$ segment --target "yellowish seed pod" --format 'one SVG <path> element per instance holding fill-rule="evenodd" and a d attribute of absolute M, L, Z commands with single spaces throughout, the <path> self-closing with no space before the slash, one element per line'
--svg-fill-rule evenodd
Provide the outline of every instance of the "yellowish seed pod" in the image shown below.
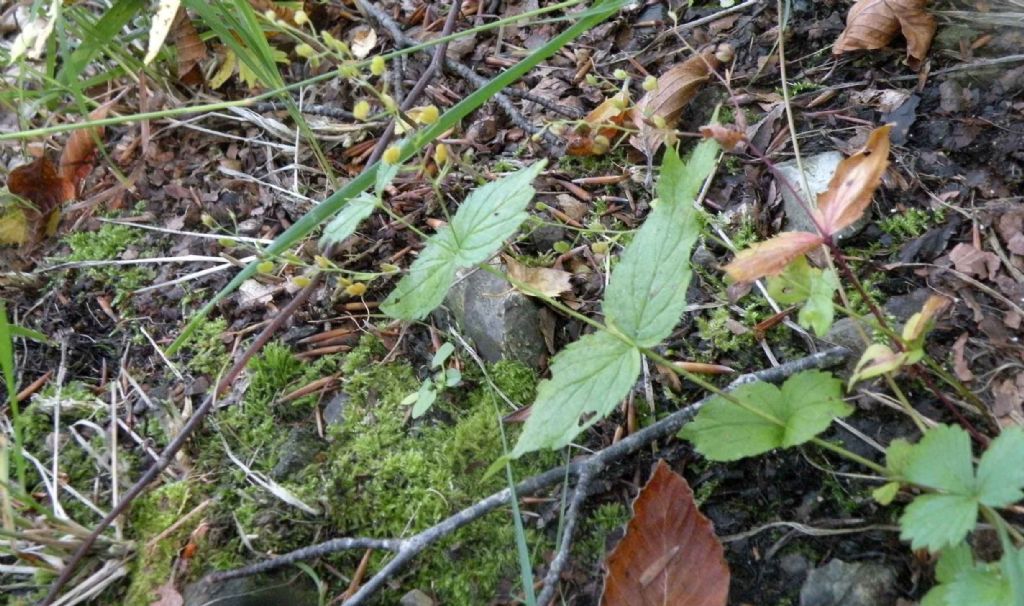
<path fill-rule="evenodd" d="M 376 76 L 382 75 L 386 70 L 386 65 L 385 61 L 383 57 L 379 55 L 373 57 L 371 61 L 370 68 L 371 73 Z"/>
<path fill-rule="evenodd" d="M 392 96 L 385 93 L 380 96 L 380 100 L 385 109 L 390 112 L 393 112 L 397 110 L 397 104 Z"/>
<path fill-rule="evenodd" d="M 435 123 L 438 119 L 440 114 L 439 109 L 434 105 L 430 105 L 421 109 L 419 113 L 418 120 L 421 124 L 427 125 Z"/>
<path fill-rule="evenodd" d="M 645 91 L 651 92 L 657 89 L 658 85 L 658 82 L 656 77 L 652 75 L 648 75 L 644 80 L 642 86 Z"/>
<path fill-rule="evenodd" d="M 268 274 L 274 271 L 275 266 L 272 261 L 264 261 L 258 264 L 257 269 L 259 273 Z"/>
<path fill-rule="evenodd" d="M 277 14 L 271 9 L 267 9 L 263 14 L 268 21 L 272 23 L 276 22 Z"/>
<path fill-rule="evenodd" d="M 435 147 L 434 153 L 434 157 L 435 163 L 439 166 L 443 166 L 448 162 L 449 158 L 449 154 L 448 149 L 446 145 L 442 143 L 438 143 Z"/>
<path fill-rule="evenodd" d="M 316 51 L 309 45 L 305 43 L 301 43 L 295 47 L 295 51 L 297 55 L 303 58 L 307 59 L 311 59 L 316 55 Z"/>
<path fill-rule="evenodd" d="M 295 285 L 301 288 L 304 288 L 310 285 L 311 281 L 309 277 L 299 275 L 301 276 L 296 276 L 291 280 Z"/>
<path fill-rule="evenodd" d="M 395 164 L 399 162 L 400 158 L 401 152 L 400 148 L 396 145 L 390 145 L 384 152 L 382 156 L 383 161 L 388 164 Z"/>
<path fill-rule="evenodd" d="M 345 292 L 349 295 L 355 297 L 362 296 L 366 292 L 367 288 L 366 283 L 356 282 L 346 287 Z"/>
<path fill-rule="evenodd" d="M 365 100 L 359 100 L 355 105 L 353 109 L 353 113 L 354 117 L 358 120 L 366 120 L 370 113 L 370 104 Z"/>
<path fill-rule="evenodd" d="M 628 74 L 625 70 L 620 68 L 621 69 L 617 69 L 613 72 L 613 76 L 617 79 L 624 80 L 628 78 Z"/>
<path fill-rule="evenodd" d="M 294 14 L 293 19 L 294 23 L 298 26 L 303 26 L 309 22 L 309 18 L 307 13 L 303 10 L 299 9 Z"/>

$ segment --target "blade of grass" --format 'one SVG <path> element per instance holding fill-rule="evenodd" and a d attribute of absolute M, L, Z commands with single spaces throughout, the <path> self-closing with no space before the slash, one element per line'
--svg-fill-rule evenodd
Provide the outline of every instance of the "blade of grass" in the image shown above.
<path fill-rule="evenodd" d="M 108 45 L 114 41 L 121 30 L 146 4 L 141 0 L 118 0 L 95 24 L 89 37 L 85 37 L 79 47 L 73 52 L 58 73 L 57 80 L 68 86 L 79 80 L 82 73 L 88 64 Z"/>
<path fill-rule="evenodd" d="M 23 441 L 23 421 L 21 417 L 15 382 L 15 370 L 13 350 L 13 343 L 11 326 L 8 321 L 5 302 L 0 299 L 0 367 L 6 388 L 6 398 L 11 411 L 14 436 L 14 458 L 20 488 L 24 487 L 26 480 L 26 465 L 22 455 Z"/>
<path fill-rule="evenodd" d="M 598 24 L 618 10 L 625 0 L 606 0 L 596 4 L 586 16 L 479 89 L 444 113 L 437 122 L 414 135 L 401 149 L 399 163 L 404 163 L 443 133 L 454 126 L 471 112 L 482 105 L 496 93 L 517 80 L 542 61 L 554 54 L 566 44 Z M 338 211 L 350 199 L 360 194 L 373 184 L 380 166 L 380 161 L 366 168 L 355 178 L 304 215 L 270 244 L 264 252 L 269 256 L 280 254 L 308 235 L 318 226 Z M 237 289 L 246 280 L 256 273 L 258 262 L 249 264 L 195 314 L 182 333 L 167 350 L 167 354 L 174 353 L 185 342 L 215 305 Z"/>

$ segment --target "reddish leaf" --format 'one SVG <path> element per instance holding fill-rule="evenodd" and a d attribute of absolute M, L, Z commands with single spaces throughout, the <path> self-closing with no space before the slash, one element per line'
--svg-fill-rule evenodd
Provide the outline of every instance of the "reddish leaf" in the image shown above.
<path fill-rule="evenodd" d="M 185 9 L 179 9 L 170 33 L 171 38 L 177 51 L 177 73 L 180 81 L 189 86 L 198 86 L 204 82 L 204 77 L 200 63 L 207 58 L 207 47 L 197 32 Z"/>
<path fill-rule="evenodd" d="M 936 27 L 936 22 L 933 16 L 926 11 L 927 0 L 858 0 L 848 13 L 846 27 L 835 43 L 833 53 L 837 55 L 851 50 L 867 50 L 883 48 L 900 32 L 907 41 L 908 64 L 916 70 L 927 55 Z"/>
<path fill-rule="evenodd" d="M 102 137 L 104 131 L 103 127 L 81 128 L 72 132 L 62 152 L 60 162 L 60 177 L 72 185 L 73 197 L 77 195 L 79 186 L 92 169 L 97 141 Z M 90 121 L 104 119 L 107 115 L 113 102 L 108 102 L 90 113 L 88 118 Z"/>
<path fill-rule="evenodd" d="M 721 606 L 726 604 L 730 576 L 721 545 L 715 535 L 711 522 L 698 511 L 689 485 L 662 460 L 658 462 L 654 474 L 633 503 L 634 515 L 628 525 L 626 534 L 607 559 L 604 591 L 601 602 L 602 606 L 645 606 L 649 605 L 694 606 Z"/>
<path fill-rule="evenodd" d="M 31 202 L 37 215 L 41 217 L 58 208 L 75 197 L 75 189 L 73 184 L 58 174 L 58 170 L 50 160 L 44 156 L 26 165 L 21 166 L 11 171 L 8 181 L 8 187 L 9 191 Z"/>
<path fill-rule="evenodd" d="M 705 138 L 712 138 L 726 151 L 738 152 L 743 150 L 746 146 L 747 140 L 745 131 L 736 126 L 728 125 L 713 124 L 700 127 L 700 133 Z"/>
<path fill-rule="evenodd" d="M 864 148 L 840 163 L 831 180 L 827 191 L 818 196 L 818 208 L 822 225 L 828 235 L 835 234 L 859 219 L 870 203 L 874 192 L 877 188 L 888 165 L 888 158 L 890 146 L 889 135 L 892 125 L 886 125 L 872 131 Z"/>
<path fill-rule="evenodd" d="M 806 232 L 783 232 L 768 240 L 756 244 L 738 253 L 735 259 L 723 269 L 737 282 L 750 282 L 765 276 L 775 275 L 779 273 L 793 260 L 822 244 L 823 240 L 820 236 Z"/>

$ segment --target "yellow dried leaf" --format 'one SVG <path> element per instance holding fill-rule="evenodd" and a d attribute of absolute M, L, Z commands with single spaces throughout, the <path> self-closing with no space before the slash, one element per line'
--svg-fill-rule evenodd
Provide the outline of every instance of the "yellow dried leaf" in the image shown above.
<path fill-rule="evenodd" d="M 570 279 L 572 274 L 566 271 L 548 268 L 534 267 L 528 267 L 519 263 L 509 256 L 503 256 L 509 277 L 514 281 L 527 286 L 531 289 L 522 291 L 528 295 L 535 295 L 532 291 L 536 291 L 548 297 L 556 297 L 565 292 L 570 291 L 572 287 Z"/>
<path fill-rule="evenodd" d="M 26 218 L 23 211 L 18 208 L 10 208 L 0 215 L 0 245 L 20 245 L 27 241 L 28 237 L 28 227 Z"/>

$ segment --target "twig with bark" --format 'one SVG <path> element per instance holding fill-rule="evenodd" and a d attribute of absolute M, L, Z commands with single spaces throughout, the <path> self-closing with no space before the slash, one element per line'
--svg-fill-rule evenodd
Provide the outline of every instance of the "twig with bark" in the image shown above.
<path fill-rule="evenodd" d="M 263 573 L 306 560 L 349 549 L 377 548 L 392 552 L 395 556 L 345 603 L 350 606 L 364 603 L 391 579 L 407 564 L 434 543 L 492 511 L 509 503 L 514 491 L 505 488 L 411 537 L 394 539 L 356 538 L 339 538 L 299 549 L 253 565 L 210 575 L 204 581 L 212 583 Z M 709 396 L 614 444 L 587 457 L 528 478 L 515 486 L 514 494 L 521 497 L 535 494 L 544 489 L 564 481 L 567 476 L 576 477 L 576 482 L 565 521 L 560 547 L 549 568 L 538 603 L 544 605 L 553 598 L 563 568 L 567 561 L 580 509 L 592 482 L 608 465 L 646 447 L 655 441 L 675 435 L 713 396 Z M 832 366 L 840 363 L 850 354 L 848 349 L 836 347 L 776 367 L 744 375 L 733 381 L 724 391 L 731 391 L 742 385 L 756 381 L 778 382 L 801 371 Z"/>

